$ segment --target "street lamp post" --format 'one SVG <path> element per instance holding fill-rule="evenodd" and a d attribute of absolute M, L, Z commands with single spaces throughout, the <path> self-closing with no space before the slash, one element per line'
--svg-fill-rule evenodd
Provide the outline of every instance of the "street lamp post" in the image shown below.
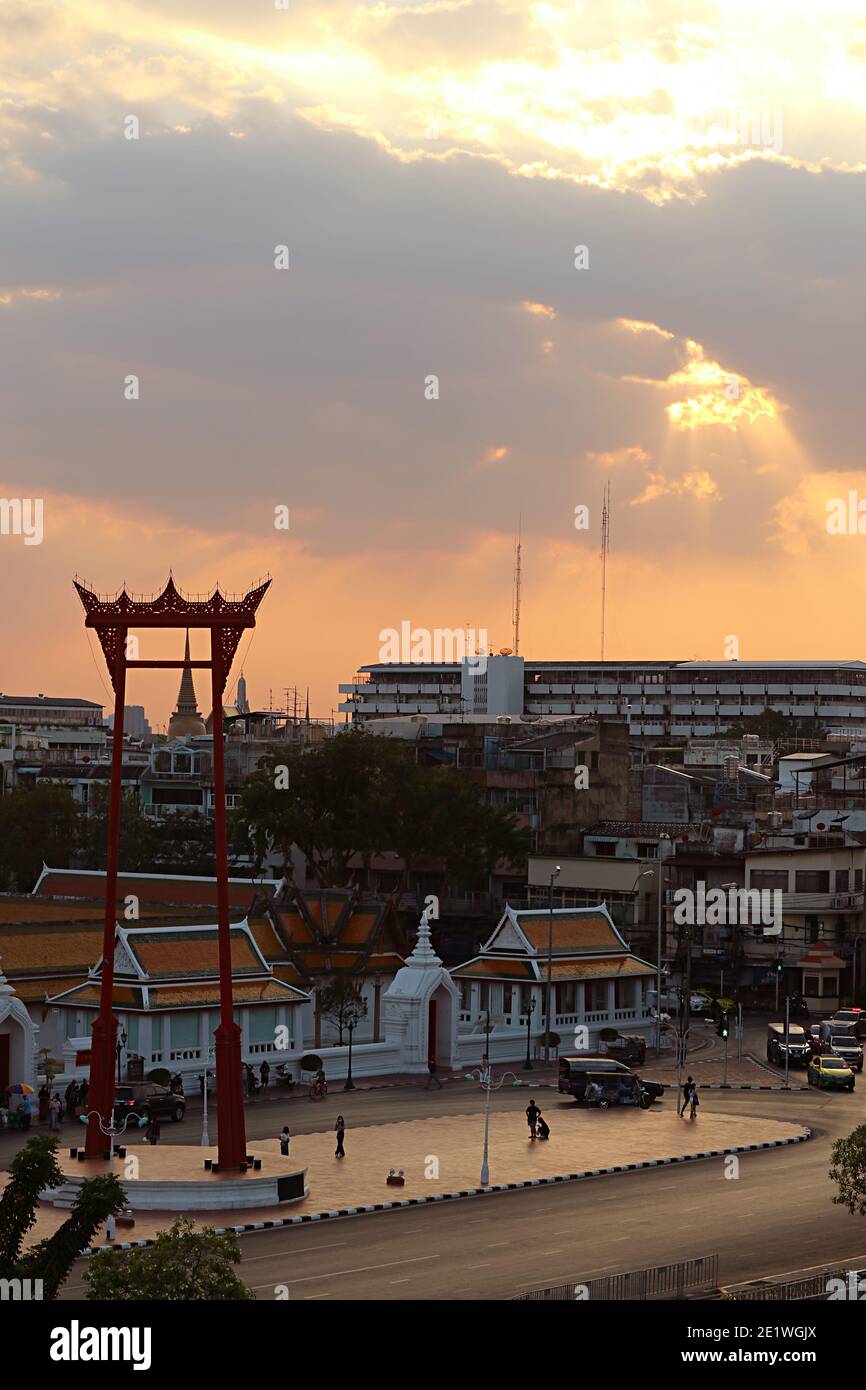
<path fill-rule="evenodd" d="M 118 1037 L 117 1048 L 117 1081 L 119 1085 L 121 1081 L 121 1064 L 122 1052 L 125 1047 L 128 1040 L 128 1036 L 126 1030 L 122 1029 Z"/>
<path fill-rule="evenodd" d="M 553 911 L 553 887 L 556 879 L 561 874 L 561 866 L 557 865 L 551 873 L 549 885 L 549 928 L 546 997 L 545 1046 L 545 1063 L 550 1061 L 551 1010 L 552 981 L 553 929 L 554 922 Z"/>
<path fill-rule="evenodd" d="M 532 1066 L 530 1053 L 531 1045 L 531 1031 L 532 1015 L 536 1006 L 535 998 L 531 997 L 528 1003 L 527 1010 L 527 1033 L 526 1056 L 524 1066 L 525 1070 L 531 1070 Z"/>
<path fill-rule="evenodd" d="M 135 1118 L 141 1128 L 143 1118 L 135 1112 L 130 1112 L 125 1115 L 120 1123 L 114 1118 L 113 1110 L 110 1121 L 106 1123 L 98 1111 L 91 1110 L 79 1117 L 81 1123 L 87 1125 L 91 1117 L 96 1120 L 100 1133 L 109 1138 L 110 1142 L 109 1161 L 112 1162 L 114 1157 L 114 1140 L 116 1135 L 122 1135 L 125 1131 L 130 1119 Z"/>
<path fill-rule="evenodd" d="M 350 1091 L 355 1088 L 352 1078 L 352 1045 L 354 1026 L 354 1021 L 349 1021 L 347 1025 L 349 1035 L 348 1058 L 348 1069 L 347 1078 L 343 1090 Z"/>
<path fill-rule="evenodd" d="M 656 1002 L 657 1008 L 656 1031 L 656 1050 L 660 1052 L 661 1028 L 661 989 L 662 967 L 662 900 L 663 896 L 662 877 L 662 840 L 670 841 L 670 836 L 664 832 L 659 836 L 658 855 L 657 931 L 657 941 Z"/>
<path fill-rule="evenodd" d="M 510 1076 L 514 1085 L 519 1087 L 524 1083 L 512 1072 L 506 1072 L 494 1083 L 492 1076 L 492 1068 L 489 1057 L 485 1057 L 485 1066 L 466 1074 L 466 1080 L 478 1080 L 485 1092 L 485 1120 L 483 1153 L 480 1183 L 482 1187 L 487 1187 L 489 1183 L 489 1133 L 490 1099 L 492 1091 L 501 1089 Z"/>
<path fill-rule="evenodd" d="M 207 1053 L 205 1069 L 203 1076 L 203 1114 L 201 1140 L 201 1147 L 208 1147 L 210 1144 L 208 1128 L 208 1104 L 209 1074 L 210 1061 L 214 1054 L 214 1048 L 210 1047 Z"/>

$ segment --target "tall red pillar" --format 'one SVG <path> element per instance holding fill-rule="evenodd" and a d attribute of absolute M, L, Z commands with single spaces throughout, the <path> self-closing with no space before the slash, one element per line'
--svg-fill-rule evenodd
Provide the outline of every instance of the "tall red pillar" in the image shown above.
<path fill-rule="evenodd" d="M 231 947 L 229 924 L 228 861 L 226 816 L 223 720 L 222 704 L 226 675 L 223 668 L 218 631 L 211 632 L 212 713 L 214 810 L 216 857 L 220 991 L 220 1023 L 215 1034 L 215 1044 L 219 1165 L 221 1169 L 237 1167 L 245 1160 L 246 1150 L 242 1079 L 241 1030 L 233 1016 Z"/>
<path fill-rule="evenodd" d="M 85 626 L 96 629 L 114 687 L 115 699 L 100 1011 L 93 1030 L 88 1108 L 96 1113 L 88 1125 L 86 1153 L 97 1157 L 107 1146 L 97 1120 L 107 1123 L 112 1115 L 117 1024 L 112 1009 L 123 746 L 123 714 L 127 669 L 210 668 L 212 677 L 214 786 L 221 1022 L 216 1032 L 217 1103 L 220 1165 L 228 1168 L 240 1166 L 245 1156 L 241 1053 L 241 1033 L 233 1018 L 222 702 L 226 682 L 243 630 L 256 626 L 256 612 L 271 582 L 269 577 L 241 596 L 224 596 L 217 587 L 210 595 L 193 599 L 180 594 L 170 576 L 162 593 L 136 598 L 124 589 L 112 597 L 102 596 L 76 577 L 73 583 L 86 613 Z M 127 656 L 128 629 L 207 628 L 211 635 L 211 660 L 134 659 Z"/>
<path fill-rule="evenodd" d="M 117 1022 L 113 1015 L 114 954 L 116 927 L 116 906 L 122 783 L 127 628 L 118 628 L 112 676 L 115 694 L 110 793 L 100 1003 L 100 1009 L 92 1030 L 90 1075 L 88 1091 L 87 1109 L 91 1114 L 88 1124 L 85 1147 L 88 1158 L 96 1158 L 109 1147 L 109 1141 L 100 1129 L 99 1119 L 107 1126 L 111 1121 L 114 1099 Z"/>

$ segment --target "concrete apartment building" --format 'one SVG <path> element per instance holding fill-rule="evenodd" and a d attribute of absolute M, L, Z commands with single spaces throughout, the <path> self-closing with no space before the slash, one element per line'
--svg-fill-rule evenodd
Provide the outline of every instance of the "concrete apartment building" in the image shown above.
<path fill-rule="evenodd" d="M 353 680 L 338 686 L 345 698 L 338 708 L 353 718 L 374 719 L 388 715 L 472 712 L 518 716 L 614 716 L 627 721 L 631 737 L 641 739 L 708 737 L 721 734 L 732 722 L 759 716 L 767 706 L 788 717 L 816 718 L 834 730 L 866 734 L 866 664 L 858 661 L 767 662 L 753 661 L 648 661 L 644 662 L 534 661 L 504 652 L 487 658 L 486 686 L 476 660 L 452 663 L 373 663 L 361 667 Z M 486 689 L 488 704 L 480 709 Z"/>

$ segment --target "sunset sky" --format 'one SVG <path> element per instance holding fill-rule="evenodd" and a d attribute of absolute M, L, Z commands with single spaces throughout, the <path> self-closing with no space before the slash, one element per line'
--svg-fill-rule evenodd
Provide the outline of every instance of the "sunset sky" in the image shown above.
<path fill-rule="evenodd" d="M 866 658 L 858 611 L 866 586 L 866 536 L 827 533 L 827 501 L 866 489 L 863 466 L 866 162 L 866 15 L 861 0 L 616 3 L 612 0 L 427 0 L 423 3 L 275 0 L 4 0 L 0 30 L 0 406 L 3 418 L 0 497 L 45 498 L 44 543 L 1 534 L 0 691 L 107 698 L 108 679 L 70 582 L 77 571 L 101 591 L 161 589 L 170 568 L 182 589 L 241 589 L 268 571 L 275 579 L 244 662 L 251 700 L 261 707 L 288 685 L 310 686 L 315 715 L 338 705 L 337 683 L 377 656 L 381 628 L 471 626 L 510 646 L 513 538 L 522 516 L 524 574 L 521 652 L 530 658 L 598 658 L 600 509 L 606 479 L 612 502 L 606 654 L 609 658 L 720 658 L 732 633 L 744 658 Z M 162 727 L 174 703 L 175 673 L 136 675 L 127 696 Z M 182 633 L 140 654 L 181 656 Z M 590 506 L 590 529 L 574 529 L 576 505 Z M 140 400 L 123 398 L 128 375 L 140 377 Z M 277 506 L 290 507 L 291 529 L 274 529 Z M 275 246 L 289 246 L 289 270 L 274 268 Z M 424 398 L 429 376 L 439 377 L 439 399 Z"/>

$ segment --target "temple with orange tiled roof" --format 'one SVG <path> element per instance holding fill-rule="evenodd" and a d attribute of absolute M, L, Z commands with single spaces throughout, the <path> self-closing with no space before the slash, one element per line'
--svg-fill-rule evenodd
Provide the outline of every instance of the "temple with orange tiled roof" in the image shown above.
<path fill-rule="evenodd" d="M 490 1038 L 490 1055 L 497 1060 L 515 1060 L 524 1053 L 528 1032 L 537 1039 L 545 1032 L 548 968 L 551 982 L 551 1031 L 560 1035 L 562 1050 L 572 1046 L 576 1028 L 585 1026 L 590 1050 L 597 1050 L 600 1030 L 607 1028 L 649 1036 L 654 1022 L 647 994 L 656 974 L 655 966 L 633 955 L 602 902 L 593 907 L 529 910 L 507 907 L 497 927 L 476 956 L 450 971 L 461 992 L 459 1034 L 483 1035 Z"/>

